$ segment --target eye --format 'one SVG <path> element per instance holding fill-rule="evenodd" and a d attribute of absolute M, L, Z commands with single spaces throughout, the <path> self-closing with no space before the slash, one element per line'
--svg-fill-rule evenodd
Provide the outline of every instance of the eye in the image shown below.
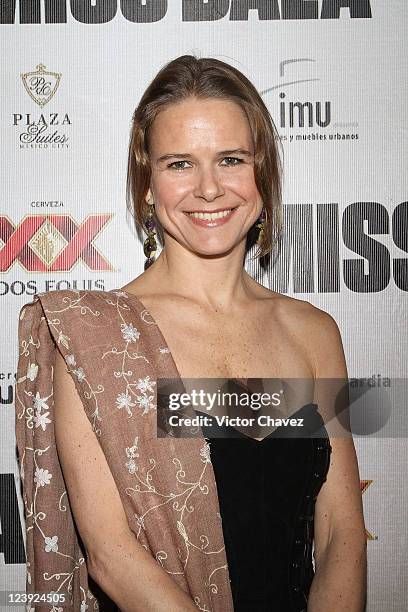
<path fill-rule="evenodd" d="M 176 170 L 183 170 L 186 168 L 184 167 L 178 166 L 178 164 L 182 164 L 189 163 L 185 160 L 179 160 L 181 161 L 176 161 L 171 163 L 167 165 L 168 168 Z M 222 160 L 229 160 L 237 163 L 229 163 L 226 165 L 231 166 L 236 166 L 244 162 L 245 161 L 241 158 L 231 157 L 226 157 Z"/>
<path fill-rule="evenodd" d="M 182 170 L 185 168 L 176 167 L 177 163 L 178 164 L 188 163 L 184 160 L 180 161 L 173 162 L 167 165 L 168 168 L 171 168 L 177 170 Z"/>
<path fill-rule="evenodd" d="M 229 165 L 236 166 L 243 162 L 244 160 L 240 158 L 232 157 L 227 157 L 223 159 L 226 160 L 233 160 L 237 162 L 238 163 L 228 164 Z"/>

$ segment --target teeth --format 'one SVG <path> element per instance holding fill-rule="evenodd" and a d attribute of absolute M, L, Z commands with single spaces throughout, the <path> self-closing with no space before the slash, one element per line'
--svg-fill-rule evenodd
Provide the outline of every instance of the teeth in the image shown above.
<path fill-rule="evenodd" d="M 215 213 L 202 213 L 198 212 L 187 213 L 190 215 L 196 218 L 210 220 L 212 220 L 220 218 L 225 217 L 231 213 L 233 209 L 228 209 L 230 210 L 226 210 Z"/>

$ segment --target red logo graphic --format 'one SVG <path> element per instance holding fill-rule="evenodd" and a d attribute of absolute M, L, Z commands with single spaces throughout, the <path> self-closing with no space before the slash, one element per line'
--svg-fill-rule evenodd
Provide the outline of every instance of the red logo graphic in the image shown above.
<path fill-rule="evenodd" d="M 112 214 L 89 214 L 81 224 L 77 224 L 70 215 L 30 215 L 24 218 L 19 225 L 14 226 L 7 216 L 0 216 L 0 272 L 6 272 L 17 260 L 29 272 L 49 272 L 68 271 L 81 260 L 93 271 L 110 271 L 114 269 L 110 262 L 102 256 L 92 243 L 114 215 Z"/>

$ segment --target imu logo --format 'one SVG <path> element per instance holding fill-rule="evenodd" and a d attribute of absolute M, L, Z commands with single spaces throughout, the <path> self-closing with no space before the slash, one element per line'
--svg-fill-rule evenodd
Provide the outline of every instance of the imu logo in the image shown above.
<path fill-rule="evenodd" d="M 286 91 L 280 91 L 279 96 L 279 111 L 278 115 L 280 128 L 295 128 L 314 127 L 325 128 L 330 125 L 332 118 L 332 105 L 331 101 L 301 101 L 288 99 Z M 285 73 L 287 68 L 299 63 L 308 62 L 315 62 L 315 59 L 307 58 L 298 58 L 281 61 L 279 65 L 279 75 L 280 79 L 286 79 L 278 84 L 261 91 L 262 95 L 281 90 L 290 86 L 319 81 L 319 77 L 307 78 L 302 78 L 286 77 Z"/>
<path fill-rule="evenodd" d="M 50 272 L 69 271 L 81 260 L 91 271 L 112 271 L 113 267 L 107 259 L 98 251 L 93 242 L 100 233 L 105 229 L 114 214 L 89 214 L 82 223 L 78 223 L 69 215 L 28 215 L 18 225 L 14 225 L 7 216 L 0 216 L 0 272 L 7 272 L 17 260 L 26 271 L 35 272 Z"/>
<path fill-rule="evenodd" d="M 297 101 L 286 101 L 286 94 L 282 91 L 279 95 L 281 100 L 280 105 L 280 124 L 281 128 L 292 127 L 303 128 L 306 124 L 306 112 L 307 114 L 307 127 L 319 127 L 324 128 L 330 125 L 331 119 L 331 101 L 326 101 L 323 103 L 319 101 L 314 102 L 310 101 L 303 102 Z M 295 108 L 297 112 L 297 121 L 295 121 Z M 324 112 L 322 108 L 324 103 Z"/>

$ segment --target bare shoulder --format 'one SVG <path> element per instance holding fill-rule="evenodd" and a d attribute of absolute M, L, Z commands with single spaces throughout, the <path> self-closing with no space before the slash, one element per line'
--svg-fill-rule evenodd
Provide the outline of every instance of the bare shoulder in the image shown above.
<path fill-rule="evenodd" d="M 278 293 L 267 289 L 265 296 L 271 302 L 274 312 L 291 326 L 302 328 L 307 334 L 309 339 L 311 333 L 328 333 L 338 331 L 338 327 L 334 318 L 327 312 L 319 308 L 308 301 Z"/>
<path fill-rule="evenodd" d="M 315 378 L 324 377 L 328 378 L 347 377 L 347 371 L 342 338 L 338 324 L 332 315 L 307 301 L 270 291 L 270 297 L 275 315 L 290 335 L 296 337 L 297 341 L 302 344 L 313 366 Z"/>

